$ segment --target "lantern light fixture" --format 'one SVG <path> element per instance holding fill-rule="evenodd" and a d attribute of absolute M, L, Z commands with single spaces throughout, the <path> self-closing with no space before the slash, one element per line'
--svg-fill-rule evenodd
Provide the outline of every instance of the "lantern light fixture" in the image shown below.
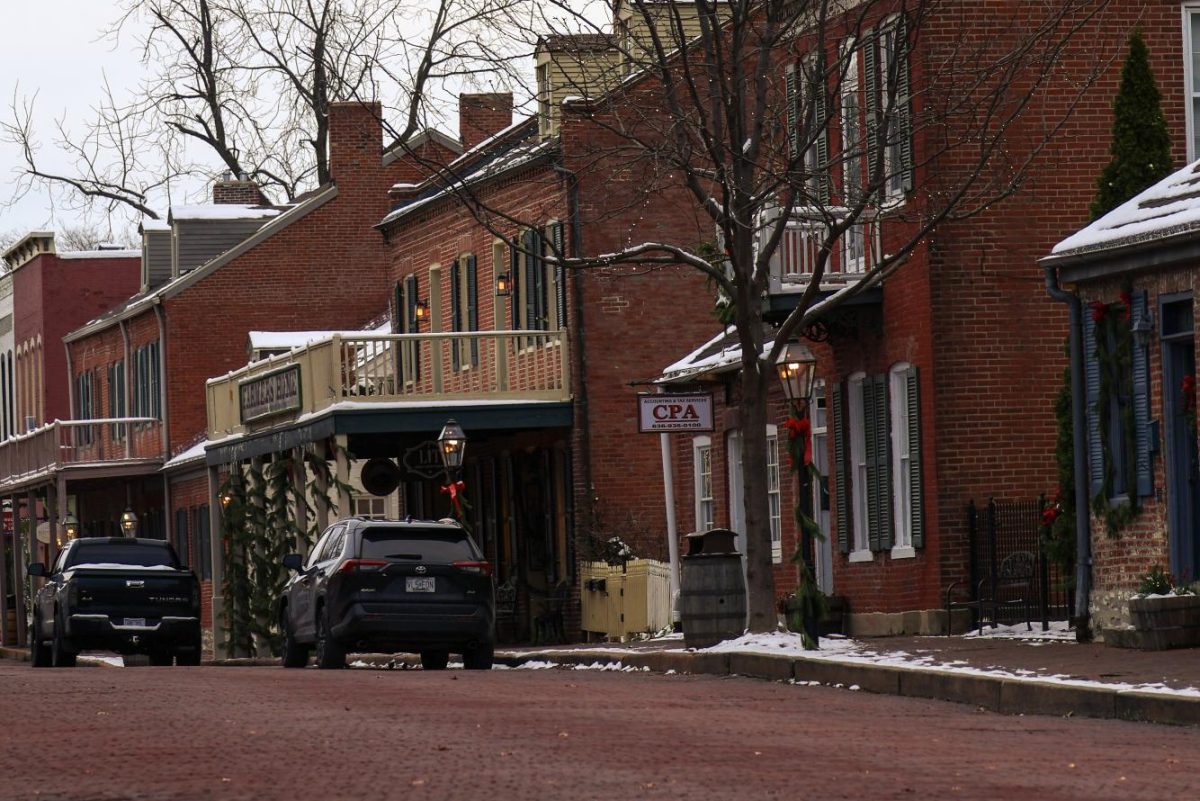
<path fill-rule="evenodd" d="M 816 357 L 807 346 L 794 342 L 788 342 L 776 360 L 776 369 L 786 397 L 790 402 L 798 404 L 807 404 L 812 392 L 816 370 Z"/>

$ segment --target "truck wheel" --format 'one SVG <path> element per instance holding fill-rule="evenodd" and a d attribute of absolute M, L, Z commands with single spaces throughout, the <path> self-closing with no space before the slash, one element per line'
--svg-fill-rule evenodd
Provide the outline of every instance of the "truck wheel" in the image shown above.
<path fill-rule="evenodd" d="M 345 648 L 333 638 L 330 632 L 327 610 L 322 609 L 318 618 L 316 648 L 316 663 L 319 669 L 339 669 L 345 667 Z"/>
<path fill-rule="evenodd" d="M 308 648 L 296 642 L 286 608 L 281 614 L 280 627 L 282 639 L 281 648 L 281 658 L 282 666 L 286 668 L 301 668 L 307 666 L 309 655 Z"/>
<path fill-rule="evenodd" d="M 61 615 L 57 615 L 51 643 L 51 663 L 53 667 L 76 667 L 77 654 L 71 647 L 65 635 L 65 625 Z"/>
<path fill-rule="evenodd" d="M 464 650 L 463 655 L 464 668 L 468 670 L 491 670 L 493 665 L 494 657 L 494 645 L 491 641 L 480 643 L 476 648 Z"/>
<path fill-rule="evenodd" d="M 449 661 L 449 652 L 440 650 L 438 651 L 420 651 L 420 657 L 421 665 L 424 670 L 445 670 Z"/>
<path fill-rule="evenodd" d="M 35 614 L 33 624 L 33 628 L 31 644 L 31 665 L 35 668 L 42 668 L 51 666 L 51 648 L 50 644 L 44 641 L 40 620 Z"/>

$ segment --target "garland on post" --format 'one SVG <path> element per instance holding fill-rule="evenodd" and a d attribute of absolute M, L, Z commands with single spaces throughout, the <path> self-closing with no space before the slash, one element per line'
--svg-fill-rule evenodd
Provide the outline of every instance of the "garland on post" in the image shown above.
<path fill-rule="evenodd" d="M 224 622 L 231 655 L 237 657 L 250 656 L 253 647 L 252 630 L 250 619 L 250 581 L 245 559 L 250 544 L 248 528 L 246 524 L 246 498 L 243 488 L 242 466 L 234 463 L 226 475 L 220 489 L 222 551 L 224 562 L 222 589 L 224 601 Z"/>
<path fill-rule="evenodd" d="M 1092 512 L 1104 520 L 1108 537 L 1118 537 L 1120 529 L 1132 521 L 1140 509 L 1137 496 L 1136 435 L 1132 397 L 1133 389 L 1131 309 L 1132 299 L 1130 287 L 1125 287 L 1120 294 L 1120 304 L 1109 305 L 1097 300 L 1089 304 L 1094 325 L 1094 351 L 1099 367 L 1099 391 L 1095 412 L 1097 416 L 1102 458 L 1102 485 L 1092 502 Z M 1118 403 L 1119 435 L 1124 440 L 1124 451 L 1127 455 L 1124 476 L 1127 502 L 1116 504 L 1111 503 L 1115 475 L 1108 422 L 1112 417 L 1114 403 Z M 1123 404 L 1119 403 L 1121 398 L 1129 399 Z"/>
<path fill-rule="evenodd" d="M 816 582 L 812 565 L 808 564 L 804 551 L 804 537 L 811 537 L 814 543 L 825 538 L 817 522 L 804 511 L 804 500 L 811 492 L 811 481 L 820 479 L 820 472 L 812 462 L 811 419 L 802 415 L 796 405 L 792 404 L 789 417 L 783 424 L 788 433 L 788 465 L 798 478 L 798 493 L 794 507 L 794 519 L 802 538 L 790 560 L 798 566 L 797 587 L 790 595 L 780 599 L 784 611 L 798 615 L 799 621 L 790 621 L 791 627 L 801 631 L 803 648 L 816 650 L 817 644 L 799 622 L 807 619 L 819 621 L 826 613 L 826 601 Z"/>

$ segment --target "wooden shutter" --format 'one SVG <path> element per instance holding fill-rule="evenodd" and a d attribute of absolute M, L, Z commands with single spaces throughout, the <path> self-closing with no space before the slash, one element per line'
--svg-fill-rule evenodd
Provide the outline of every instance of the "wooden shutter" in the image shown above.
<path fill-rule="evenodd" d="M 509 271 L 511 282 L 510 302 L 511 308 L 511 330 L 518 330 L 522 329 L 520 318 L 520 297 L 524 282 L 519 279 L 522 263 L 520 250 L 515 240 L 510 245 L 510 258 Z"/>
<path fill-rule="evenodd" d="M 867 31 L 864 35 L 863 57 L 864 63 L 864 78 L 866 139 L 868 163 L 868 186 L 874 185 L 881 161 L 878 149 L 880 145 L 880 127 L 879 66 L 879 31 Z M 878 196 L 876 191 L 871 197 Z"/>
<path fill-rule="evenodd" d="M 901 164 L 893 167 L 900 170 L 904 192 L 910 192 L 914 186 L 912 100 L 910 76 L 910 51 L 906 18 L 902 13 L 896 21 L 894 56 L 896 60 L 896 67 L 894 71 L 896 82 L 893 105 L 896 123 L 895 130 L 899 143 Z"/>
<path fill-rule="evenodd" d="M 419 300 L 419 280 L 415 274 L 411 274 L 405 278 L 405 289 L 407 333 L 419 333 L 419 321 L 416 316 L 416 307 Z M 408 357 L 408 380 L 415 382 L 419 381 L 421 376 L 420 353 L 420 344 L 415 342 L 405 344 Z"/>
<path fill-rule="evenodd" d="M 460 260 L 456 259 L 450 265 L 449 281 L 450 285 L 451 330 L 455 332 L 462 331 L 463 322 L 460 306 L 462 300 L 459 285 L 461 269 Z M 456 339 L 451 341 L 451 359 L 452 369 L 456 371 L 461 368 L 461 341 Z"/>
<path fill-rule="evenodd" d="M 800 141 L 800 129 L 798 115 L 799 95 L 796 74 L 796 66 L 793 62 L 786 65 L 784 74 L 785 86 L 786 120 L 790 159 L 795 163 L 801 158 Z"/>
<path fill-rule="evenodd" d="M 1138 497 L 1145 497 L 1153 493 L 1153 481 L 1151 456 L 1149 390 L 1150 382 L 1147 347 L 1141 345 L 1135 340 L 1131 343 L 1132 357 L 1132 388 L 1133 416 L 1135 427 L 1135 454 L 1131 455 L 1135 460 L 1136 476 L 1136 490 Z M 1147 316 L 1147 290 L 1140 290 L 1133 293 L 1130 321 L 1144 320 Z"/>
<path fill-rule="evenodd" d="M 914 548 L 921 548 L 924 544 L 924 523 L 921 424 L 921 416 L 918 368 L 911 365 L 905 374 L 906 390 L 909 453 L 910 461 L 909 467 L 910 489 L 910 519 L 912 543 Z"/>
<path fill-rule="evenodd" d="M 560 330 L 566 330 L 567 324 L 566 275 L 566 271 L 563 265 L 560 263 L 555 265 L 555 296 L 557 325 Z M 555 222 L 550 226 L 551 244 L 556 258 L 561 259 L 565 257 L 564 246 L 564 230 L 562 222 Z"/>
<path fill-rule="evenodd" d="M 815 62 L 811 86 L 813 100 L 815 140 L 817 151 L 816 175 L 818 200 L 822 203 L 828 203 L 830 194 L 829 169 L 828 112 L 826 95 L 827 89 L 824 73 L 824 59 L 819 57 Z"/>
<path fill-rule="evenodd" d="M 847 481 L 848 441 L 846 427 L 846 414 L 843 395 L 840 385 L 832 386 L 833 435 L 834 457 L 835 502 L 838 545 L 840 553 L 849 553 L 850 547 L 852 522 L 850 518 L 849 489 Z"/>
<path fill-rule="evenodd" d="M 876 480 L 879 470 L 878 437 L 877 433 L 878 423 L 874 414 L 875 385 L 872 376 L 867 376 L 862 380 L 863 408 L 863 424 L 866 466 L 866 487 L 861 490 L 865 492 L 867 504 L 867 523 L 869 550 L 876 551 L 881 550 L 878 501 L 878 494 L 876 490 Z M 860 423 L 856 420 L 852 423 Z"/>
<path fill-rule="evenodd" d="M 1100 365 L 1096 354 L 1095 333 L 1096 325 L 1092 319 L 1090 310 L 1084 307 L 1083 341 L 1086 395 L 1086 409 L 1088 436 L 1088 452 L 1090 487 L 1090 497 L 1096 496 L 1103 489 L 1103 462 L 1101 445 L 1100 426 L 1097 407 L 1100 388 Z"/>
<path fill-rule="evenodd" d="M 187 567 L 190 563 L 190 557 L 187 546 L 187 518 L 186 511 L 182 508 L 176 510 L 175 521 L 175 529 L 173 539 L 174 546 L 181 564 Z"/>
<path fill-rule="evenodd" d="M 150 417 L 161 418 L 161 395 L 160 344 L 156 340 L 150 344 L 149 351 L 150 393 L 151 391 L 150 403 L 152 411 Z"/>
<path fill-rule="evenodd" d="M 892 546 L 890 421 L 886 375 L 880 374 L 866 377 L 863 382 L 863 403 L 865 444 L 867 464 L 867 492 L 869 545 L 872 551 L 886 550 Z"/>
<path fill-rule="evenodd" d="M 464 266 L 466 273 L 467 311 L 467 330 L 474 332 L 479 330 L 478 307 L 477 262 L 475 254 L 471 254 L 466 257 Z M 479 342 L 477 338 L 472 338 L 470 342 L 470 364 L 476 367 L 479 363 Z"/>

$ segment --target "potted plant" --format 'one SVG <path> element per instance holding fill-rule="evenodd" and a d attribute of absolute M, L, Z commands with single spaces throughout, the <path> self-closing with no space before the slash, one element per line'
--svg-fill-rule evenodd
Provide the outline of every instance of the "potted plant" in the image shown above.
<path fill-rule="evenodd" d="M 1128 604 L 1132 626 L 1137 634 L 1139 647 L 1149 650 L 1200 646 L 1200 597 L 1185 585 L 1177 585 L 1173 577 L 1159 566 L 1154 566 L 1141 580 L 1137 593 L 1129 599 Z"/>

